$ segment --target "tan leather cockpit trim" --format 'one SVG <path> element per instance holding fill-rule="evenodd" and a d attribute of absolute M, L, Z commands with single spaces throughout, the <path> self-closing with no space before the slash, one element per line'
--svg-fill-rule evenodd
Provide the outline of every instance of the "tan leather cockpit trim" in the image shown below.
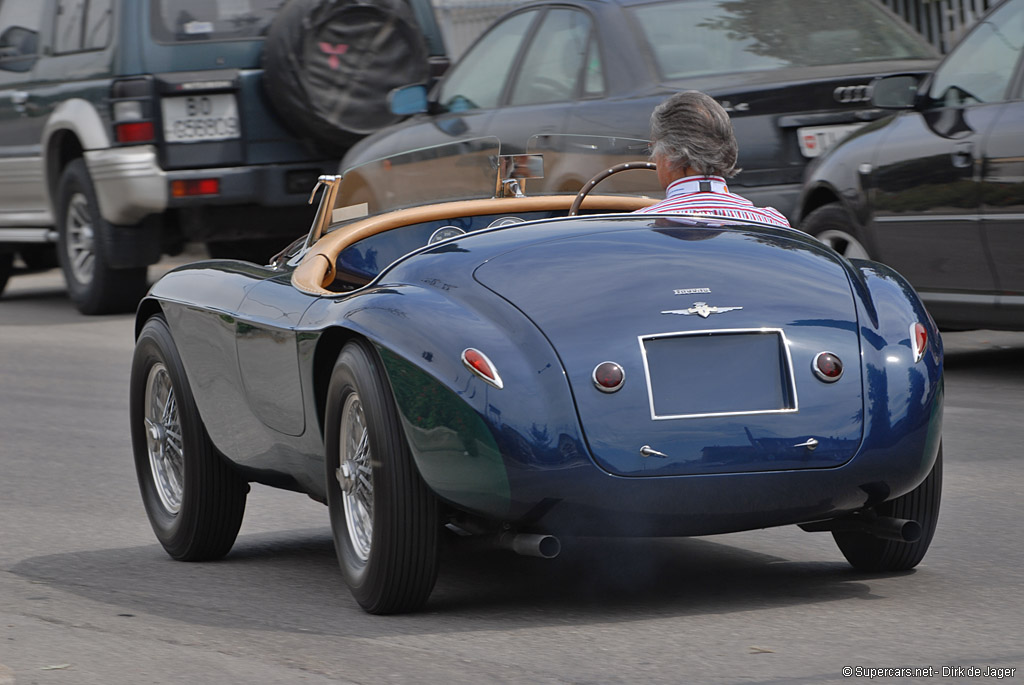
<path fill-rule="evenodd" d="M 442 219 L 493 214 L 511 214 L 542 211 L 568 210 L 576 195 L 559 195 L 459 201 L 400 210 L 354 222 L 325 235 L 306 253 L 292 274 L 291 285 L 304 292 L 315 295 L 335 295 L 325 287 L 334 281 L 336 260 L 343 250 L 360 240 L 400 227 Z M 656 199 L 631 196 L 590 195 L 585 198 L 581 209 L 591 211 L 630 212 L 657 203 Z"/>

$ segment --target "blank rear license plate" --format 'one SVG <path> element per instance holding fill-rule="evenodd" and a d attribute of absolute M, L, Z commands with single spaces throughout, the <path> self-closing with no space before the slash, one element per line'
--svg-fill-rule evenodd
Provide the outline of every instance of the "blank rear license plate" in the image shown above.
<path fill-rule="evenodd" d="M 791 412 L 797 409 L 796 390 L 791 361 L 784 333 L 776 328 L 641 337 L 641 343 L 647 377 L 652 419 L 667 419 L 749 414 Z"/>

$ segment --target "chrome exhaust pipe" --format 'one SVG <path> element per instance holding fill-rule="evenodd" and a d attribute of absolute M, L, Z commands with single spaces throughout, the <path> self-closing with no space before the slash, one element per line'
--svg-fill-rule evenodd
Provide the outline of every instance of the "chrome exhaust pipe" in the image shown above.
<path fill-rule="evenodd" d="M 909 543 L 916 542 L 921 538 L 922 528 L 919 522 L 911 520 L 892 517 L 863 514 L 852 514 L 847 516 L 828 520 L 799 524 L 800 528 L 808 532 L 862 532 L 879 538 Z"/>
<path fill-rule="evenodd" d="M 497 540 L 497 547 L 505 549 L 509 549 L 520 555 L 551 559 L 557 557 L 561 549 L 560 541 L 555 536 L 543 534 L 505 532 L 498 535 Z"/>

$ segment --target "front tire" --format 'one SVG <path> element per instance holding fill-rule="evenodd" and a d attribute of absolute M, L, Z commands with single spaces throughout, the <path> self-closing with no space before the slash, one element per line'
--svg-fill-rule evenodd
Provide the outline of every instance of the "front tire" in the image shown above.
<path fill-rule="evenodd" d="M 376 615 L 414 611 L 424 605 L 436 581 L 439 549 L 439 515 L 437 502 L 417 471 L 402 430 L 392 396 L 374 350 L 355 341 L 344 347 L 335 365 L 329 385 L 325 424 L 327 495 L 335 547 L 342 574 L 355 599 L 365 611 Z"/>
<path fill-rule="evenodd" d="M 832 203 L 818 208 L 811 212 L 802 223 L 800 228 L 848 259 L 871 259 L 871 258 L 858 229 L 842 206 L 837 203 Z"/>
<path fill-rule="evenodd" d="M 199 414 L 169 328 L 163 318 L 156 316 L 147 321 L 138 338 L 132 364 L 130 386 L 130 420 L 135 464 L 143 501 L 152 527 L 160 543 L 172 558 L 185 561 L 221 559 L 231 549 L 241 525 L 248 487 L 212 445 Z"/>
<path fill-rule="evenodd" d="M 892 572 L 909 570 L 919 564 L 926 554 L 936 529 L 941 499 L 942 479 L 942 451 L 941 446 L 933 469 L 919 486 L 907 494 L 877 506 L 875 510 L 878 515 L 918 521 L 922 527 L 921 536 L 916 542 L 910 543 L 884 539 L 860 532 L 833 532 L 834 539 L 849 563 L 858 570 L 870 572 Z"/>
<path fill-rule="evenodd" d="M 112 229 L 100 213 L 96 193 L 83 159 L 75 159 L 69 163 L 60 177 L 57 195 L 58 229 L 58 256 L 71 299 L 82 314 L 107 314 L 133 311 L 147 288 L 147 267 L 114 268 L 110 265 L 109 254 Z"/>

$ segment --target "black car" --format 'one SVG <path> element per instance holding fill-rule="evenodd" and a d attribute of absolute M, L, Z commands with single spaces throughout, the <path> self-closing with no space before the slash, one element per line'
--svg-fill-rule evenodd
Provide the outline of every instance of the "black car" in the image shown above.
<path fill-rule="evenodd" d="M 424 112 L 407 121 L 384 129 L 353 147 L 343 161 L 344 168 L 399 152 L 476 136 L 497 136 L 505 154 L 520 154 L 533 134 L 573 134 L 647 139 L 651 110 L 673 92 L 689 89 L 701 90 L 718 99 L 731 114 L 740 146 L 740 165 L 744 170 L 729 186 L 760 205 L 773 206 L 789 216 L 794 208 L 807 162 L 850 131 L 884 114 L 869 104 L 868 85 L 877 75 L 931 72 L 939 55 L 912 29 L 874 0 L 668 0 L 570 0 L 529 5 L 504 17 L 483 35 L 428 95 L 425 87 L 397 91 L 393 102 L 407 113 Z M 547 179 L 553 190 L 576 189 L 585 178 Z"/>
<path fill-rule="evenodd" d="M 935 320 L 946 329 L 975 328 L 1024 329 L 1024 77 L 1020 60 L 1024 41 L 1024 0 L 1008 0 L 995 8 L 967 34 L 930 77 L 921 82 L 915 77 L 890 77 L 874 84 L 873 102 L 879 106 L 902 109 L 896 114 L 859 130 L 809 169 L 799 209 L 801 227 L 849 256 L 884 261 L 906 276 L 920 293 Z"/>

